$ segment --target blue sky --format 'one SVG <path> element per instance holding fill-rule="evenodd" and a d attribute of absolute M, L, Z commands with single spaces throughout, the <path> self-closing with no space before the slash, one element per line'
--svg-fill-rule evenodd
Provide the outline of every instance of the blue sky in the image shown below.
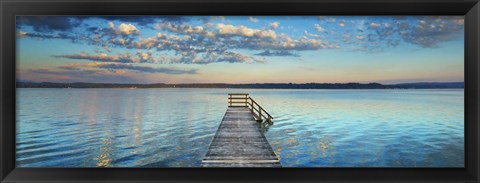
<path fill-rule="evenodd" d="M 408 82 L 451 82 L 464 80 L 464 16 L 18 16 L 17 21 L 17 80 L 47 82 L 148 83 L 310 83 L 377 82 L 386 84 Z"/>

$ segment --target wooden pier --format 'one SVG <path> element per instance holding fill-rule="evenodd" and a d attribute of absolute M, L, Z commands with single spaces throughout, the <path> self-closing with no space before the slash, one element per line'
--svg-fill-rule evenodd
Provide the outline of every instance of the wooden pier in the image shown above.
<path fill-rule="evenodd" d="M 201 167 L 281 167 L 279 159 L 274 152 L 261 130 L 259 123 L 267 122 L 272 123 L 273 117 L 269 114 L 247 94 L 241 93 L 231 93 L 229 96 L 229 105 L 221 123 L 210 145 L 209 149 L 202 162 Z"/>

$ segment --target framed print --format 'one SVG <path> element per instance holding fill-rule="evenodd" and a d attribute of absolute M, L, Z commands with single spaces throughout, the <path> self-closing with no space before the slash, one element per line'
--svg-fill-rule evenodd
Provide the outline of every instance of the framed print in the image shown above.
<path fill-rule="evenodd" d="M 393 1 L 282 1 L 278 2 L 164 1 L 64 1 L 2 1 L 2 111 L 1 176 L 3 182 L 30 182 L 59 181 L 63 182 L 116 181 L 146 182 L 157 181 L 327 181 L 349 182 L 378 180 L 385 181 L 443 181 L 478 182 L 478 84 L 479 8 L 478 1 Z"/>

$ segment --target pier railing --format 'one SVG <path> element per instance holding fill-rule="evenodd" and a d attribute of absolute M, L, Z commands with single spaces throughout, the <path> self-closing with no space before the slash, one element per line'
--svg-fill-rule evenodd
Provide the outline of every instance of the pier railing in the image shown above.
<path fill-rule="evenodd" d="M 248 107 L 248 102 L 249 94 L 247 93 L 229 93 L 229 100 L 228 102 L 230 107 Z"/>
<path fill-rule="evenodd" d="M 228 102 L 230 107 L 249 107 L 250 110 L 253 114 L 257 122 L 264 122 L 272 123 L 273 119 L 273 117 L 262 107 L 254 100 L 250 97 L 248 93 L 229 93 L 228 96 L 229 94 Z"/>

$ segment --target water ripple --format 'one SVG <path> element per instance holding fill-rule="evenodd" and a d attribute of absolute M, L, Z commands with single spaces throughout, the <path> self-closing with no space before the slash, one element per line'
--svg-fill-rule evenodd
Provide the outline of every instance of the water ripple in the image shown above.
<path fill-rule="evenodd" d="M 73 89 L 68 91 L 57 89 L 18 89 L 17 130 L 17 166 L 24 167 L 195 167 L 199 165 L 214 135 L 226 109 L 226 92 L 248 92 L 275 117 L 273 126 L 265 127 L 264 132 L 272 147 L 285 167 L 460 167 L 464 166 L 463 107 L 463 90 L 250 90 L 203 89 L 199 90 L 183 89 L 144 89 L 138 90 L 116 89 Z"/>

